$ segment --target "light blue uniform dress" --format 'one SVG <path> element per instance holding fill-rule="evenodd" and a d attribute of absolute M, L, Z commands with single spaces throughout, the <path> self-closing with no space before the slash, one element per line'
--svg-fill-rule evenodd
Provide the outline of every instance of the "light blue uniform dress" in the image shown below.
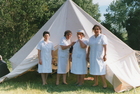
<path fill-rule="evenodd" d="M 72 64 L 71 73 L 76 74 L 87 74 L 87 69 L 86 54 L 86 48 L 81 48 L 79 41 L 78 41 L 74 44 L 73 48 L 72 57 Z M 88 40 L 84 38 L 80 39 L 82 40 L 84 44 L 88 45 Z"/>
<path fill-rule="evenodd" d="M 53 49 L 54 51 L 54 47 L 52 42 L 51 41 L 47 42 L 46 43 L 43 39 L 43 41 L 40 41 L 37 46 L 37 49 L 40 50 L 41 50 L 41 55 L 42 65 L 38 64 L 38 72 L 41 73 L 52 73 L 52 53 L 51 53 Z"/>
<path fill-rule="evenodd" d="M 57 73 L 60 74 L 64 74 L 68 72 L 69 70 L 69 48 L 68 48 L 64 50 L 63 51 L 60 45 L 65 46 L 67 46 L 71 44 L 71 41 L 66 39 L 64 36 L 63 39 L 62 37 L 59 44 L 58 55 L 58 68 Z"/>
<path fill-rule="evenodd" d="M 106 73 L 106 62 L 103 61 L 104 50 L 103 49 L 103 45 L 107 45 L 107 37 L 105 35 L 101 34 L 99 34 L 96 38 L 94 35 L 90 37 L 89 41 L 90 51 L 90 57 L 89 55 L 90 61 L 90 74 L 93 75 L 105 75 Z"/>

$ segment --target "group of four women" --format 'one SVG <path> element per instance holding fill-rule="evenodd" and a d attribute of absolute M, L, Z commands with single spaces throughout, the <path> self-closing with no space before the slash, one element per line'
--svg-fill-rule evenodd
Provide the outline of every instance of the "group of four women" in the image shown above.
<path fill-rule="evenodd" d="M 107 39 L 105 35 L 101 34 L 101 27 L 98 25 L 94 25 L 94 27 L 92 29 L 94 33 L 88 40 L 85 38 L 85 34 L 84 30 L 78 30 L 77 33 L 77 41 L 73 42 L 70 41 L 72 34 L 73 33 L 69 30 L 65 31 L 63 39 L 62 37 L 59 44 L 58 55 L 58 61 L 57 76 L 56 85 L 59 85 L 59 81 L 61 73 L 63 76 L 63 84 L 67 84 L 66 79 L 66 74 L 69 70 L 69 59 L 72 60 L 71 73 L 76 74 L 77 76 L 77 80 L 76 84 L 77 86 L 81 86 L 84 82 L 84 75 L 87 74 L 87 61 L 91 62 L 90 63 L 90 74 L 95 76 L 94 77 L 95 83 L 94 82 L 93 86 L 98 86 L 98 76 L 101 76 L 103 83 L 103 88 L 106 88 L 107 86 L 106 80 L 105 79 L 106 69 L 106 65 L 105 61 L 107 60 L 106 56 L 107 48 Z M 37 45 L 39 62 L 38 67 L 38 72 L 41 73 L 41 74 L 43 85 L 47 84 L 46 80 L 47 80 L 48 73 L 52 73 L 52 67 L 51 62 L 52 64 L 54 56 L 53 54 L 54 46 L 53 48 L 53 44 L 50 40 L 49 42 L 50 33 L 45 31 L 43 34 L 44 40 L 39 42 L 38 47 Z M 72 58 L 69 54 L 69 50 L 73 45 Z"/>

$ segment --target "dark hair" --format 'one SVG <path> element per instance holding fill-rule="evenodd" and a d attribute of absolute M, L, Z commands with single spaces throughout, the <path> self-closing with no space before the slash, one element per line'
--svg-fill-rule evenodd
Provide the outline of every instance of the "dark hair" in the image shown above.
<path fill-rule="evenodd" d="M 98 25 L 94 25 L 92 29 L 93 30 L 96 28 L 94 27 L 98 27 L 101 31 L 101 27 Z"/>
<path fill-rule="evenodd" d="M 64 32 L 64 36 L 65 36 L 69 33 L 73 33 L 69 30 L 67 30 Z"/>
<path fill-rule="evenodd" d="M 43 33 L 43 37 L 45 34 L 49 34 L 50 37 L 50 33 L 48 31 L 44 31 Z"/>

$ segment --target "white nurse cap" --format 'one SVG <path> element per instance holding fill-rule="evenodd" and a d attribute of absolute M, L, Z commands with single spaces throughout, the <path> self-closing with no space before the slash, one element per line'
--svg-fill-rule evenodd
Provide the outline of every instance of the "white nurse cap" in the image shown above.
<path fill-rule="evenodd" d="M 85 36 L 85 34 L 84 30 L 78 30 L 77 33 L 83 33 Z"/>

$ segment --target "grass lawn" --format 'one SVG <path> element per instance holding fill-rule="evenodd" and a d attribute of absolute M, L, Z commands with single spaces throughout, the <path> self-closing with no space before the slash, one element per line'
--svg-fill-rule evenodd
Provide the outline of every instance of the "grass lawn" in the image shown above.
<path fill-rule="evenodd" d="M 19 77 L 6 81 L 5 82 L 0 84 L 0 94 L 118 94 L 114 92 L 112 85 L 108 83 L 108 88 L 106 89 L 102 89 L 102 85 L 100 82 L 98 87 L 92 87 L 93 81 L 85 81 L 85 83 L 84 85 L 79 87 L 74 85 L 74 84 L 76 80 L 76 76 L 72 74 L 69 75 L 69 77 L 67 77 L 67 82 L 70 84 L 66 85 L 61 84 L 58 86 L 55 85 L 56 75 L 56 74 L 49 75 L 48 80 L 48 85 L 42 86 L 42 82 L 41 79 L 40 74 L 39 74 L 35 71 L 33 72 L 29 72 Z M 134 89 L 123 93 L 121 94 L 140 94 L 140 88 L 137 88 L 135 91 Z M 88 77 L 92 75 L 87 75 Z M 61 78 L 61 82 L 62 84 L 62 80 Z"/>
<path fill-rule="evenodd" d="M 0 94 L 118 94 L 114 92 L 113 87 L 109 82 L 108 84 L 108 88 L 106 89 L 102 89 L 101 79 L 99 79 L 99 86 L 97 87 L 92 87 L 94 81 L 86 80 L 84 85 L 79 87 L 74 85 L 74 84 L 76 80 L 76 76 L 72 74 L 69 74 L 69 76 L 67 76 L 67 79 L 68 85 L 65 85 L 61 84 L 62 83 L 62 79 L 61 78 L 60 84 L 61 85 L 56 86 L 55 84 L 56 78 L 56 73 L 49 75 L 48 80 L 48 85 L 43 86 L 42 83 L 40 73 L 39 75 L 36 71 L 32 71 L 18 77 L 4 82 L 0 84 Z M 140 94 L 140 87 L 135 89 L 121 93 L 119 94 Z M 93 77 L 90 75 L 86 75 L 86 77 Z"/>

